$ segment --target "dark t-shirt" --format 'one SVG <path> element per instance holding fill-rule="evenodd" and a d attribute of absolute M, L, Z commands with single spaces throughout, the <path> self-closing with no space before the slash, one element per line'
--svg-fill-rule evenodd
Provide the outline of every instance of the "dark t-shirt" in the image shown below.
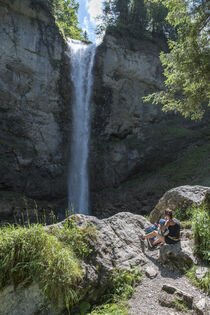
<path fill-rule="evenodd" d="M 169 225 L 168 229 L 169 231 L 168 235 L 166 236 L 165 237 L 165 242 L 168 244 L 173 244 L 178 242 L 180 237 L 180 224 L 178 220 L 177 219 L 173 219 L 173 220 L 175 223 L 175 225 Z"/>

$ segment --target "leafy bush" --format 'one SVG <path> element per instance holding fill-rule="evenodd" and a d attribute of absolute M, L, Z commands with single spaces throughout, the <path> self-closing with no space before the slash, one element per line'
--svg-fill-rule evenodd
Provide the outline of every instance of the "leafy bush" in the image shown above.
<path fill-rule="evenodd" d="M 14 226 L 4 227 L 0 229 L 0 289 L 10 284 L 14 284 L 16 286 L 23 281 L 29 283 L 33 281 L 38 283 L 42 289 L 43 293 L 56 305 L 61 298 L 66 305 L 67 309 L 72 305 L 78 301 L 78 284 L 82 279 L 82 270 L 80 266 L 80 263 L 73 250 L 63 242 L 62 242 L 55 236 L 49 233 L 47 233 L 41 225 L 33 225 L 28 228 L 26 227 L 21 227 L 15 228 Z"/>
<path fill-rule="evenodd" d="M 123 299 L 127 299 L 132 296 L 133 293 L 135 288 L 136 283 L 139 283 L 141 280 L 142 272 L 136 268 L 132 267 L 131 269 L 127 270 L 123 270 L 115 269 L 112 275 L 112 279 L 113 287 L 112 294 L 117 297 Z"/>
<path fill-rule="evenodd" d="M 195 253 L 201 258 L 206 261 L 210 261 L 210 233 L 209 229 L 210 223 L 210 212 L 207 205 L 203 205 L 199 207 L 194 207 L 193 211 L 192 224 L 192 228 L 195 246 Z"/>
<path fill-rule="evenodd" d="M 175 214 L 174 214 L 177 219 L 181 221 L 184 221 L 192 219 L 193 211 L 193 209 L 191 208 L 187 208 L 189 209 L 184 210 L 180 208 L 178 208 L 175 212 Z"/>
<path fill-rule="evenodd" d="M 100 306 L 95 307 L 93 311 L 89 314 L 94 315 L 129 315 L 129 310 L 126 300 L 131 297 L 134 291 L 136 283 L 139 283 L 141 280 L 142 272 L 139 270 L 131 266 L 131 269 L 127 270 L 123 270 L 115 269 L 111 277 L 112 286 L 109 290 L 109 294 L 105 295 L 106 302 Z"/>

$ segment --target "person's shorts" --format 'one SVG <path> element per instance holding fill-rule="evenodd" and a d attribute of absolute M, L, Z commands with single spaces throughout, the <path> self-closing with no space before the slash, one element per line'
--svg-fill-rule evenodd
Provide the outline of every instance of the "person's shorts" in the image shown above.
<path fill-rule="evenodd" d="M 179 241 L 181 240 L 177 241 L 171 239 L 167 236 L 165 236 L 165 243 L 168 244 L 175 244 L 179 242 L 181 242 Z"/>

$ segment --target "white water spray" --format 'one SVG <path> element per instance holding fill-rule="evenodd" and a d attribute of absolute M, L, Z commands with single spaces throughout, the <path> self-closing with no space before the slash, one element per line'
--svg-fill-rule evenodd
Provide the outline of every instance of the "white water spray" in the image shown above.
<path fill-rule="evenodd" d="M 71 61 L 71 77 L 74 88 L 73 115 L 72 124 L 73 126 L 71 138 L 71 156 L 69 169 L 68 190 L 68 199 L 69 207 L 72 207 L 78 213 L 89 214 L 89 185 L 88 162 L 89 149 L 90 127 L 90 105 L 92 86 L 93 81 L 92 72 L 94 62 L 95 50 L 95 45 L 88 45 L 76 40 L 68 40 L 69 52 L 68 51 Z"/>

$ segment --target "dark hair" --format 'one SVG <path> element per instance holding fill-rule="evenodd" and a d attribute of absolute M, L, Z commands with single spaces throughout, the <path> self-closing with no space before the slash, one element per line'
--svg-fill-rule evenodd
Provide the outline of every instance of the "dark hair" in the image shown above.
<path fill-rule="evenodd" d="M 174 219 L 173 218 L 173 214 L 172 210 L 168 209 L 165 210 L 165 215 L 169 216 L 170 220 Z"/>

